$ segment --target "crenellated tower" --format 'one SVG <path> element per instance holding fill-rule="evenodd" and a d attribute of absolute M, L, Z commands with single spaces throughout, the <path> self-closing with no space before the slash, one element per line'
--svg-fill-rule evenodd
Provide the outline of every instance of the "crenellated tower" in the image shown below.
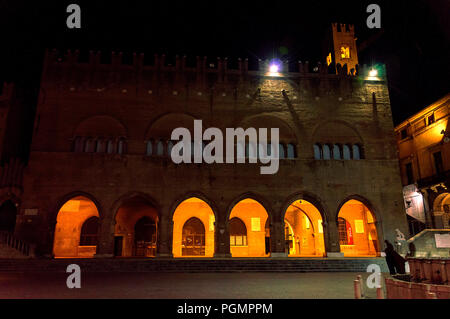
<path fill-rule="evenodd" d="M 329 34 L 325 48 L 326 62 L 328 66 L 333 65 L 337 70 L 339 64 L 343 69 L 346 65 L 347 72 L 352 75 L 356 71 L 356 67 L 358 64 L 358 57 L 354 26 L 350 24 L 344 24 L 332 23 L 331 31 Z"/>

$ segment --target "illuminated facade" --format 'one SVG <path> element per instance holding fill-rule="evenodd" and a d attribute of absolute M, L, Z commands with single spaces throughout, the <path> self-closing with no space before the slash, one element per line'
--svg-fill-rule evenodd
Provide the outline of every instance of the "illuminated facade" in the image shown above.
<path fill-rule="evenodd" d="M 239 60 L 235 70 L 227 59 L 218 59 L 133 55 L 66 52 L 49 51 L 46 55 L 29 162 L 24 179 L 15 235 L 38 245 L 37 252 L 42 255 L 61 257 L 171 257 L 175 258 L 258 257 L 346 257 L 379 256 L 385 239 L 395 241 L 396 229 L 407 232 L 388 91 L 384 72 L 376 81 L 367 77 L 368 68 L 360 67 L 357 74 L 329 74 L 327 65 L 319 65 L 317 71 L 306 63 L 300 63 L 294 71 L 282 67 L 275 76 L 267 75 L 266 61 L 260 61 L 259 67 L 250 70 L 248 60 Z M 179 126 L 193 130 L 193 119 L 202 119 L 205 127 L 228 128 L 280 128 L 280 167 L 275 175 L 260 175 L 260 164 L 239 164 L 174 164 L 169 155 L 174 143 L 171 139 L 171 131 Z"/>
<path fill-rule="evenodd" d="M 397 140 L 402 177 L 404 188 L 405 205 L 410 225 L 411 236 L 424 228 L 449 228 L 450 210 L 450 139 L 449 117 L 450 93 L 398 125 L 395 129 Z"/>

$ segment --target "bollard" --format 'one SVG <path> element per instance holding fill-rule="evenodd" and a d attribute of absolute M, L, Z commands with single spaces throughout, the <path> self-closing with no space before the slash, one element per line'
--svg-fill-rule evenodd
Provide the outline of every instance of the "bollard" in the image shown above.
<path fill-rule="evenodd" d="M 354 280 L 354 287 L 355 299 L 360 299 L 362 298 L 361 293 L 361 288 L 360 281 L 358 280 Z"/>
<path fill-rule="evenodd" d="M 376 289 L 377 295 L 377 299 L 384 299 L 384 294 L 382 288 L 383 287 L 377 287 Z"/>
<path fill-rule="evenodd" d="M 364 298 L 364 285 L 362 280 L 362 276 L 360 274 L 359 276 L 358 274 L 357 279 L 360 283 L 359 285 L 362 298 L 363 296 Z"/>

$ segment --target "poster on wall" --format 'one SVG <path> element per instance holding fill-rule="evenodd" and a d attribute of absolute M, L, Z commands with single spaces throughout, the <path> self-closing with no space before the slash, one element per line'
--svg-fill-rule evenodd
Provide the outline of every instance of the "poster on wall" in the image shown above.
<path fill-rule="evenodd" d="M 347 220 L 346 222 L 347 234 L 348 242 L 347 244 L 349 245 L 353 245 L 353 234 L 352 230 L 351 225 Z"/>
<path fill-rule="evenodd" d="M 425 216 L 423 196 L 418 190 L 415 184 L 404 186 L 403 191 L 405 206 L 406 213 L 410 216 L 424 223 L 425 223 Z"/>
<path fill-rule="evenodd" d="M 362 220 L 354 220 L 355 226 L 355 233 L 364 233 L 364 221 Z"/>
<path fill-rule="evenodd" d="M 435 234 L 435 238 L 436 248 L 450 248 L 450 234 Z"/>
<path fill-rule="evenodd" d="M 252 231 L 260 231 L 261 227 L 260 226 L 260 218 L 251 218 L 251 223 Z"/>

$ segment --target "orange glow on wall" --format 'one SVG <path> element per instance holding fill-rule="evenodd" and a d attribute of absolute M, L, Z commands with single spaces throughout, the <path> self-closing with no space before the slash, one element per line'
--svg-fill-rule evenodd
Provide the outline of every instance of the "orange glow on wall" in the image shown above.
<path fill-rule="evenodd" d="M 345 257 L 354 257 L 377 256 L 379 248 L 378 239 L 374 216 L 366 206 L 362 202 L 355 200 L 349 200 L 340 209 L 338 217 L 343 218 L 346 222 L 347 236 L 347 244 L 341 244 L 340 247 Z"/>
<path fill-rule="evenodd" d="M 267 212 L 261 204 L 252 199 L 244 199 L 235 205 L 232 210 L 230 216 L 230 220 L 235 217 L 239 218 L 245 224 L 247 231 L 247 245 L 241 246 L 231 246 L 230 249 L 232 257 L 265 257 L 269 256 L 266 252 L 266 231 L 265 227 L 268 216 Z"/>
<path fill-rule="evenodd" d="M 213 257 L 215 245 L 214 242 L 214 228 L 215 216 L 213 211 L 209 205 L 201 199 L 193 197 L 186 200 L 179 204 L 173 215 L 173 257 Z M 185 224 L 192 218 L 197 218 L 203 224 L 204 230 L 204 255 L 186 255 L 186 252 L 191 250 L 184 249 L 185 254 L 183 256 L 183 249 L 187 244 L 186 239 L 183 244 L 183 227 L 185 234 L 190 234 L 189 229 L 184 228 Z M 192 236 L 195 241 L 197 237 Z M 190 240 L 191 237 L 187 238 Z"/>
<path fill-rule="evenodd" d="M 80 239 L 82 224 L 89 218 L 94 216 L 99 217 L 98 211 L 94 203 L 86 197 L 78 196 L 66 202 L 61 208 L 57 216 L 57 222 L 55 230 L 53 253 L 56 258 L 67 257 L 93 257 L 96 252 L 96 246 L 80 246 Z"/>
<path fill-rule="evenodd" d="M 323 257 L 325 253 L 325 249 L 322 224 L 322 216 L 315 206 L 309 202 L 304 200 L 297 200 L 289 206 L 285 214 L 285 222 L 292 230 L 292 235 L 286 244 L 286 251 L 288 251 L 290 257 L 318 256 Z"/>

